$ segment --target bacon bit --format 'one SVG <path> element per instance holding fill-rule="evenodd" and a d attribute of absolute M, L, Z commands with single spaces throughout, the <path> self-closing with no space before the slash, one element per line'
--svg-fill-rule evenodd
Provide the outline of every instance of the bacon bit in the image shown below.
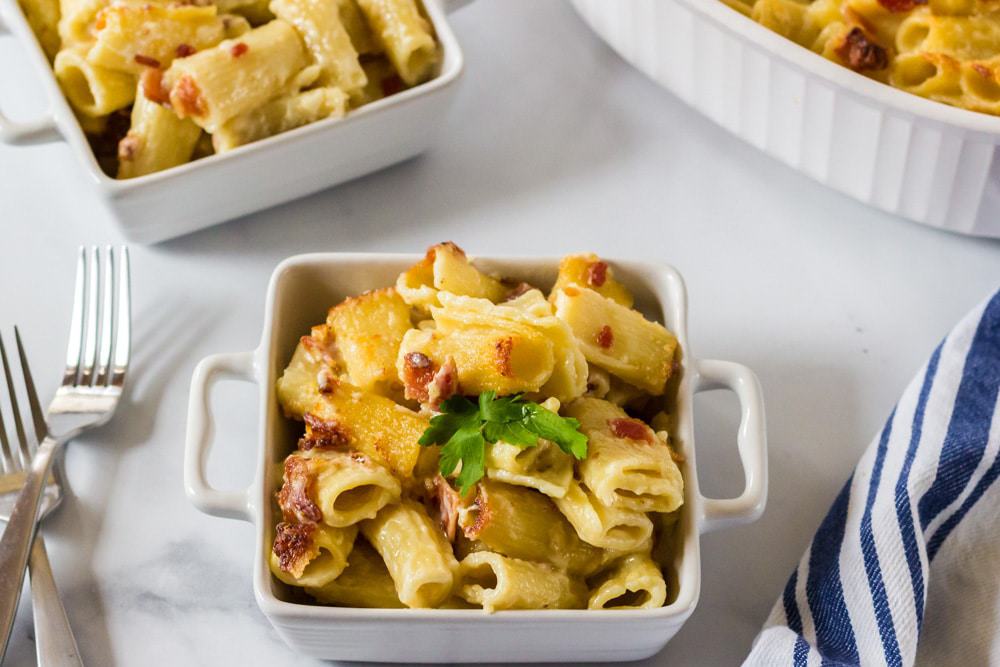
<path fill-rule="evenodd" d="M 571 286 L 563 287 L 563 292 L 570 297 L 576 297 L 581 293 L 576 288 Z"/>
<path fill-rule="evenodd" d="M 879 4 L 891 12 L 909 12 L 917 6 L 927 4 L 928 0 L 878 0 Z"/>
<path fill-rule="evenodd" d="M 194 54 L 197 50 L 192 46 L 185 43 L 181 43 L 176 47 L 175 52 L 175 56 L 178 58 L 184 58 Z"/>
<path fill-rule="evenodd" d="M 474 501 L 468 508 L 468 512 L 474 512 L 475 514 L 472 523 L 463 527 L 463 531 L 466 537 L 472 540 L 476 540 L 483 530 L 488 526 L 491 521 L 491 514 L 490 505 L 484 488 L 481 483 L 477 488 L 477 492 Z"/>
<path fill-rule="evenodd" d="M 231 47 L 231 53 L 234 58 L 238 58 L 244 55 L 249 49 L 248 45 L 243 42 L 238 42 Z"/>
<path fill-rule="evenodd" d="M 311 559 L 307 557 L 310 551 L 314 550 L 314 536 L 316 529 L 316 523 L 307 523 L 297 524 L 282 522 L 277 525 L 272 551 L 278 558 L 279 566 L 282 571 L 291 573 L 295 577 L 301 576 L 306 566 Z"/>
<path fill-rule="evenodd" d="M 501 376 L 506 377 L 513 377 L 513 372 L 511 366 L 511 356 L 514 342 L 512 337 L 505 337 L 495 342 L 495 351 L 494 362 L 497 369 Z"/>
<path fill-rule="evenodd" d="M 125 137 L 121 139 L 118 145 L 118 158 L 122 161 L 129 161 L 133 159 L 141 146 L 141 138 L 130 130 Z"/>
<path fill-rule="evenodd" d="M 404 355 L 403 374 L 404 394 L 405 398 L 423 403 L 429 400 L 428 385 L 433 379 L 437 370 L 430 359 L 425 355 L 419 352 L 412 352 Z"/>
<path fill-rule="evenodd" d="M 320 394 L 329 394 L 334 392 L 339 384 L 338 380 L 329 368 L 323 367 L 317 374 L 317 384 Z"/>
<path fill-rule="evenodd" d="M 316 447 L 323 448 L 346 448 L 351 442 L 349 431 L 341 424 L 334 421 L 321 419 L 310 413 L 306 413 L 303 418 L 307 426 L 307 434 L 298 441 L 299 450 L 307 451 Z"/>
<path fill-rule="evenodd" d="M 166 104 L 169 100 L 168 91 L 164 89 L 162 83 L 163 71 L 159 69 L 147 68 L 142 73 L 140 77 L 141 84 L 144 96 L 149 100 L 158 104 Z"/>
<path fill-rule="evenodd" d="M 527 282 L 521 282 L 509 291 L 501 302 L 502 303 L 509 302 L 536 288 Z"/>
<path fill-rule="evenodd" d="M 426 387 L 428 403 L 432 410 L 437 410 L 442 402 L 450 398 L 458 392 L 458 376 L 457 367 L 452 357 L 448 357 L 445 362 L 437 371 Z"/>
<path fill-rule="evenodd" d="M 400 92 L 406 88 L 406 85 L 400 77 L 396 75 L 393 75 L 382 79 L 381 84 L 383 95 L 387 97 Z"/>
<path fill-rule="evenodd" d="M 610 325 L 604 325 L 595 336 L 595 341 L 601 348 L 606 349 L 610 348 L 614 342 L 614 335 Z"/>
<path fill-rule="evenodd" d="M 317 522 L 322 519 L 322 512 L 310 497 L 310 493 L 313 481 L 313 476 L 310 471 L 308 461 L 298 456 L 293 455 L 286 458 L 284 465 L 283 485 L 278 493 L 277 500 L 282 510 L 284 521 L 296 521 L 300 523 Z"/>
<path fill-rule="evenodd" d="M 639 420 L 628 418 L 614 418 L 608 420 L 608 425 L 612 433 L 615 437 L 646 442 L 650 444 L 656 444 L 656 439 L 650 428 L 645 424 Z"/>
<path fill-rule="evenodd" d="M 157 59 L 147 56 L 140 54 L 135 54 L 134 57 L 135 62 L 146 67 L 159 68 L 161 67 L 161 63 Z"/>
<path fill-rule="evenodd" d="M 608 264 L 602 261 L 597 261 L 589 265 L 587 269 L 587 283 L 593 287 L 602 287 L 605 283 L 607 278 Z"/>
<path fill-rule="evenodd" d="M 195 116 L 202 116 L 206 114 L 205 102 L 201 95 L 200 90 L 194 79 L 187 75 L 183 75 L 175 84 L 170 94 L 170 98 L 175 110 L 180 117 Z"/>
<path fill-rule="evenodd" d="M 861 28 L 853 27 L 845 38 L 843 44 L 835 50 L 838 56 L 845 62 L 847 66 L 856 71 L 877 70 L 885 69 L 889 63 L 888 55 L 885 49 L 870 39 Z"/>
<path fill-rule="evenodd" d="M 433 479 L 429 504 L 435 513 L 439 523 L 448 540 L 454 543 L 459 515 L 458 510 L 462 503 L 462 499 L 458 492 L 452 487 L 444 477 L 439 474 Z"/>

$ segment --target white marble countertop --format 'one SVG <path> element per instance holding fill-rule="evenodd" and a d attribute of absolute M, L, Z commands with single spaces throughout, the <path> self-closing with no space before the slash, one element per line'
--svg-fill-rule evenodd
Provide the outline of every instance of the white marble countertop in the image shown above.
<path fill-rule="evenodd" d="M 276 262 L 303 251 L 419 250 L 432 242 L 451 238 L 473 253 L 552 254 L 579 250 L 674 263 L 685 275 L 690 292 L 690 337 L 696 355 L 738 360 L 758 371 L 767 399 L 772 487 L 767 512 L 759 524 L 709 535 L 703 540 L 704 578 L 701 605 L 669 646 L 648 664 L 735 664 L 742 657 L 834 495 L 912 374 L 954 322 L 1000 283 L 1000 243 L 956 237 L 888 217 L 822 188 L 737 141 L 626 66 L 590 32 L 565 3 L 480 0 L 454 15 L 454 26 L 466 49 L 467 78 L 440 142 L 422 157 L 339 188 L 159 246 L 133 249 L 135 358 L 128 398 L 115 422 L 70 446 L 66 463 L 70 497 L 43 527 L 83 654 L 91 665 L 309 664 L 286 648 L 256 608 L 251 592 L 252 527 L 200 515 L 184 499 L 181 469 L 188 383 L 194 364 L 208 353 L 254 348 L 260 332 L 265 285 Z M 6 337 L 16 322 L 23 329 L 43 394 L 53 391 L 59 373 L 69 312 L 75 248 L 80 244 L 119 242 L 119 235 L 73 172 L 78 168 L 66 146 L 0 148 L 0 326 Z M 742 478 L 734 445 L 735 399 L 715 393 L 697 399 L 699 462 L 705 492 L 734 495 Z M 209 470 L 218 486 L 245 486 L 253 471 L 256 415 L 252 386 L 221 386 L 222 440 Z M 28 74 L 10 72 L 18 91 L 0 90 L 0 101 L 11 114 L 26 114 L 42 105 Z M 10 665 L 33 664 L 32 632 L 26 603 L 12 638 Z M 17 47 L 0 38 L 0 55 L 9 68 Z"/>

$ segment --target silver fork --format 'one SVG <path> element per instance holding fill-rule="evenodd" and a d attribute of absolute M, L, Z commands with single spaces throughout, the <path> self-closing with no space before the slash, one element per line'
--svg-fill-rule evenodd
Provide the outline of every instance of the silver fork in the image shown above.
<path fill-rule="evenodd" d="M 82 667 L 82 661 L 54 579 L 42 534 L 37 532 L 32 545 L 29 563 L 37 655 L 39 667 Z M 0 363 L 3 367 L 18 447 L 12 451 L 2 415 L 0 415 L 0 452 L 4 474 L 0 479 L 0 520 L 8 520 L 15 499 L 25 477 L 23 468 L 30 463 L 36 448 L 36 442 L 44 436 L 35 421 L 35 440 L 27 436 L 21 417 L 10 365 L 2 338 L 0 338 Z M 60 469 L 55 465 L 44 487 L 40 504 L 40 518 L 44 518 L 61 503 L 63 495 Z M 15 327 L 15 336 L 28 399 L 33 417 L 40 416 L 41 412 L 19 331 Z"/>
<path fill-rule="evenodd" d="M 16 611 L 24 574 L 36 526 L 40 501 L 54 456 L 63 444 L 84 430 L 106 423 L 112 415 L 121 396 L 129 361 L 130 341 L 130 289 L 128 251 L 124 247 L 117 253 L 108 247 L 103 254 L 94 246 L 88 250 L 81 248 L 77 264 L 76 285 L 66 365 L 62 382 L 49 407 L 47 419 L 33 409 L 33 421 L 41 439 L 26 475 L 23 487 L 12 508 L 9 521 L 0 543 L 0 635 L 0 656 L 5 653 Z"/>

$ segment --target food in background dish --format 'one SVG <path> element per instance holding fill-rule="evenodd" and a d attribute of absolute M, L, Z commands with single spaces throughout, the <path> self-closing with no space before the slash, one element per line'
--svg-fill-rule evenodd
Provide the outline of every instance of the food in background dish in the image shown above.
<path fill-rule="evenodd" d="M 678 341 L 669 331 L 632 308 L 633 296 L 607 263 L 593 255 L 566 256 L 548 296 L 537 287 L 484 273 L 453 243 L 431 246 L 424 259 L 398 276 L 397 284 L 350 297 L 330 309 L 327 320 L 302 337 L 277 385 L 277 398 L 286 416 L 304 422 L 304 433 L 283 464 L 282 484 L 275 495 L 282 519 L 275 528 L 269 567 L 276 578 L 327 605 L 391 608 L 551 609 L 555 608 L 628 609 L 662 607 L 670 594 L 661 569 L 670 558 L 673 528 L 683 500 L 683 479 L 669 438 L 669 381 L 674 371 Z"/>
<path fill-rule="evenodd" d="M 1000 116 L 1000 17 L 994 5 L 983 0 L 750 0 L 723 0 L 729 5 L 770 29 L 842 65 L 876 80 L 927 98 L 975 111 Z"/>
<path fill-rule="evenodd" d="M 323 119 L 343 117 L 352 109 L 418 84 L 433 76 L 440 54 L 431 26 L 417 0 L 203 0 L 186 1 L 132 0 L 20 0 L 22 9 L 51 63 L 60 86 L 76 113 L 104 170 L 120 178 L 133 178 L 165 169 L 214 153 L 219 153 Z"/>

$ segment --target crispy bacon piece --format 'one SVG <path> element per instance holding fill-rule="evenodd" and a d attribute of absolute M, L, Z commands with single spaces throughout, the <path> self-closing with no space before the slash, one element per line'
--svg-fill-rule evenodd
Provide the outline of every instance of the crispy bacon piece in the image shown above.
<path fill-rule="evenodd" d="M 466 512 L 472 514 L 472 521 L 463 520 L 463 532 L 468 539 L 473 540 L 478 539 L 479 534 L 491 522 L 491 514 L 489 502 L 482 484 L 478 484 L 476 494 L 474 501 L 466 508 Z"/>
<path fill-rule="evenodd" d="M 272 549 L 278 560 L 280 569 L 291 574 L 296 577 L 300 577 L 304 571 L 315 549 L 314 538 L 316 527 L 316 523 L 305 523 L 299 524 L 283 522 L 276 525 L 276 533 Z"/>
<path fill-rule="evenodd" d="M 495 344 L 495 349 L 494 362 L 499 374 L 505 377 L 513 377 L 513 372 L 511 366 L 511 356 L 514 342 L 512 337 L 508 337 L 498 340 Z"/>
<path fill-rule="evenodd" d="M 196 49 L 190 45 L 185 43 L 181 43 L 176 47 L 175 52 L 175 56 L 178 58 L 184 58 L 194 54 L 196 51 Z"/>
<path fill-rule="evenodd" d="M 644 423 L 638 420 L 629 418 L 614 418 L 608 420 L 608 425 L 611 432 L 615 437 L 647 442 L 649 444 L 656 444 L 657 441 L 655 435 L 650 428 Z"/>
<path fill-rule="evenodd" d="M 156 68 L 161 68 L 161 63 L 157 59 L 147 56 L 140 54 L 135 54 L 134 57 L 135 62 L 139 64 L 147 67 Z"/>
<path fill-rule="evenodd" d="M 307 431 L 304 437 L 299 440 L 298 445 L 299 450 L 307 451 L 315 447 L 324 448 L 346 448 L 350 442 L 349 432 L 341 423 L 321 419 L 310 413 L 306 413 L 302 416 L 307 426 Z"/>
<path fill-rule="evenodd" d="M 403 374 L 404 394 L 406 399 L 418 401 L 425 404 L 429 399 L 428 386 L 433 379 L 437 370 L 430 359 L 425 355 L 419 352 L 412 352 L 404 355 Z"/>
<path fill-rule="evenodd" d="M 614 335 L 610 325 L 604 325 L 597 333 L 595 336 L 595 341 L 601 348 L 606 349 L 610 348 L 614 342 Z"/>
<path fill-rule="evenodd" d="M 311 499 L 311 489 L 314 480 L 309 468 L 307 461 L 297 456 L 290 456 L 285 459 L 284 468 L 283 484 L 277 497 L 285 521 L 296 521 L 300 523 L 317 522 L 322 519 L 322 513 L 318 506 Z"/>
<path fill-rule="evenodd" d="M 243 42 L 238 42 L 232 46 L 230 51 L 232 56 L 235 58 L 238 58 L 244 55 L 249 49 L 248 45 Z"/>
<path fill-rule="evenodd" d="M 459 518 L 459 509 L 463 500 L 459 494 L 444 477 L 439 474 L 429 483 L 431 486 L 428 501 L 442 529 L 449 541 L 454 542 Z"/>
<path fill-rule="evenodd" d="M 194 79 L 187 75 L 183 75 L 177 80 L 170 94 L 170 98 L 176 111 L 181 117 L 194 116 L 204 116 L 207 112 L 201 92 Z"/>
<path fill-rule="evenodd" d="M 587 269 L 587 284 L 593 287 L 599 287 L 603 286 L 607 278 L 608 265 L 602 261 L 598 261 L 590 264 Z"/>
<path fill-rule="evenodd" d="M 149 100 L 158 104 L 165 104 L 169 101 L 168 92 L 162 84 L 163 71 L 157 68 L 146 68 L 140 76 L 140 79 L 144 96 Z"/>
<path fill-rule="evenodd" d="M 445 362 L 437 371 L 433 376 L 427 386 L 427 401 L 430 407 L 435 410 L 439 409 L 440 404 L 450 398 L 458 392 L 458 381 L 457 366 L 452 358 L 448 357 Z"/>
<path fill-rule="evenodd" d="M 536 288 L 530 284 L 525 282 L 521 282 L 511 289 L 504 298 L 501 303 L 509 302 Z"/>
<path fill-rule="evenodd" d="M 862 29 L 854 26 L 846 36 L 842 45 L 836 49 L 837 55 L 844 61 L 847 66 L 856 71 L 877 70 L 885 69 L 889 63 L 888 55 L 885 49 L 870 39 Z"/>

